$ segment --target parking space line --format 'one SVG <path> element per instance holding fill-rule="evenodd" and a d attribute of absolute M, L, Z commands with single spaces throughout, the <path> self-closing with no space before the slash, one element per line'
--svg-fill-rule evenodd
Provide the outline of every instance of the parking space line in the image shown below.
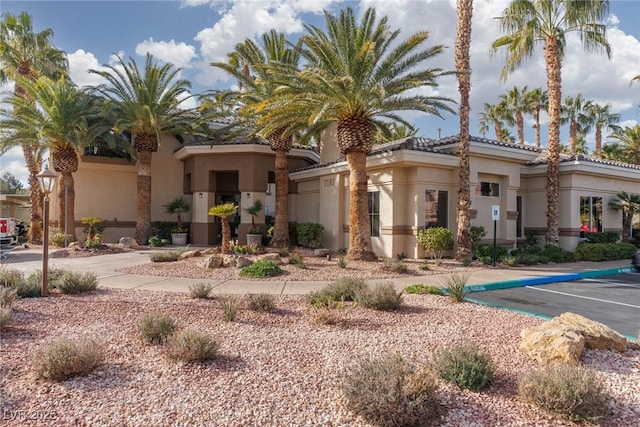
<path fill-rule="evenodd" d="M 624 286 L 638 289 L 639 287 L 640 289 L 640 285 L 636 285 L 623 283 L 618 282 L 614 280 L 589 279 L 588 279 L 582 279 L 582 281 L 589 282 L 594 282 L 598 284 L 612 284 L 618 286 Z"/>
<path fill-rule="evenodd" d="M 585 299 L 601 302 L 619 305 L 640 309 L 640 306 L 624 303 L 617 302 L 601 299 L 589 297 L 568 293 L 546 289 L 539 287 L 530 286 L 526 286 L 526 288 L 546 292 L 552 293 Z"/>

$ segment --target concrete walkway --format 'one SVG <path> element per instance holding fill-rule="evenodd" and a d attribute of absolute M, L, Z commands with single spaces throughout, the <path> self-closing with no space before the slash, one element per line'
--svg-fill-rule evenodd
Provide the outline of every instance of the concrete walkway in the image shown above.
<path fill-rule="evenodd" d="M 49 258 L 49 268 L 58 268 L 76 271 L 95 273 L 98 277 L 100 285 L 107 288 L 152 290 L 178 292 L 188 292 L 191 285 L 198 283 L 211 283 L 214 287 L 213 292 L 219 294 L 234 294 L 259 293 L 302 295 L 325 286 L 330 281 L 306 281 L 266 280 L 262 281 L 232 280 L 209 280 L 126 274 L 115 271 L 121 268 L 150 262 L 149 255 L 162 250 L 176 250 L 175 246 L 174 247 L 148 248 L 117 254 L 77 258 Z M 513 280 L 524 279 L 625 268 L 632 266 L 630 260 L 604 262 L 583 262 L 560 264 L 551 264 L 516 268 L 498 267 L 494 268 L 490 267 L 473 271 L 467 285 L 482 285 Z M 2 267 L 19 269 L 27 274 L 42 269 L 42 249 L 28 249 L 16 248 L 8 259 L 2 262 Z M 424 276 L 407 276 L 390 279 L 384 279 L 370 282 L 392 282 L 399 290 L 407 285 L 419 283 L 436 285 L 441 283 L 446 274 L 436 274 Z"/>

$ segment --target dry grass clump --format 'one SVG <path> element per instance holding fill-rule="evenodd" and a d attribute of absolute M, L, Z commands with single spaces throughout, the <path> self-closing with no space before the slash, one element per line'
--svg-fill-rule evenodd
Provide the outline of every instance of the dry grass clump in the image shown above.
<path fill-rule="evenodd" d="M 74 376 L 88 374 L 104 361 L 104 348 L 94 339 L 85 337 L 73 339 L 71 338 L 63 337 L 56 340 L 50 344 L 35 351 L 33 355 L 32 362 L 33 369 L 37 377 L 46 380 L 61 381 Z"/>
<path fill-rule="evenodd" d="M 177 250 L 172 250 L 168 251 L 157 252 L 150 255 L 150 260 L 153 262 L 174 262 L 179 260 L 179 258 L 183 251 Z"/>
<path fill-rule="evenodd" d="M 437 380 L 434 374 L 428 370 L 418 369 L 397 355 L 387 355 L 372 359 L 367 358 L 357 361 L 345 374 L 345 379 L 342 388 L 347 400 L 347 409 L 361 416 L 372 424 L 382 426 L 411 426 L 426 425 L 437 416 L 436 401 Z"/>
<path fill-rule="evenodd" d="M 214 339 L 207 335 L 191 330 L 181 330 L 171 335 L 166 342 L 165 353 L 169 359 L 192 363 L 215 359 L 217 356 L 219 345 Z"/>
<path fill-rule="evenodd" d="M 142 316 L 137 320 L 136 325 L 137 332 L 144 342 L 151 344 L 162 344 L 174 333 L 177 328 L 175 320 L 164 313 L 153 311 Z"/>
<path fill-rule="evenodd" d="M 271 312 L 275 310 L 275 300 L 273 294 L 263 293 L 258 294 L 249 294 L 249 308 L 254 311 L 263 312 Z"/>
<path fill-rule="evenodd" d="M 308 303 L 312 305 L 319 301 L 354 301 L 356 297 L 356 294 L 369 287 L 363 279 L 345 277 L 341 277 L 334 282 L 327 285 L 320 290 L 309 293 L 306 298 Z"/>
<path fill-rule="evenodd" d="M 0 287 L 0 307 L 6 307 L 11 308 L 17 296 L 17 290 L 12 287 Z"/>
<path fill-rule="evenodd" d="M 371 287 L 367 287 L 358 291 L 355 297 L 355 301 L 360 305 L 377 310 L 386 311 L 393 311 L 399 309 L 402 303 L 402 292 L 397 292 L 392 283 L 386 283 L 382 284 L 378 284 Z"/>
<path fill-rule="evenodd" d="M 12 320 L 13 311 L 11 307 L 1 306 L 0 307 L 0 330 L 4 330 L 11 322 Z"/>
<path fill-rule="evenodd" d="M 84 273 L 69 271 L 65 271 L 62 275 L 51 284 L 63 294 L 76 294 L 91 291 L 96 289 L 98 285 L 98 280 L 96 274 L 91 272 Z"/>
<path fill-rule="evenodd" d="M 213 284 L 198 283 L 190 285 L 189 290 L 189 296 L 194 299 L 205 299 L 209 298 L 210 294 L 213 289 Z"/>
<path fill-rule="evenodd" d="M 236 321 L 238 311 L 239 311 L 242 300 L 242 297 L 235 295 L 227 295 L 220 297 L 219 301 L 223 312 L 224 320 L 230 322 Z"/>
<path fill-rule="evenodd" d="M 443 279 L 443 286 L 445 289 L 445 291 L 450 298 L 456 302 L 464 302 L 468 292 L 465 287 L 470 277 L 470 273 L 463 273 L 453 272 L 450 276 Z"/>
<path fill-rule="evenodd" d="M 441 351 L 435 358 L 434 362 L 435 368 L 441 378 L 457 385 L 461 388 L 476 391 L 482 390 L 490 383 L 496 371 L 496 366 L 490 354 L 481 352 L 476 345 L 464 345 Z"/>

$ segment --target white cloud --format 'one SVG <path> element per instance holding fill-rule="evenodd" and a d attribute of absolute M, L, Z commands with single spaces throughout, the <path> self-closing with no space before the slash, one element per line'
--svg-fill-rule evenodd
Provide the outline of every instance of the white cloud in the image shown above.
<path fill-rule="evenodd" d="M 172 64 L 179 68 L 190 68 L 192 60 L 197 57 L 195 46 L 190 46 L 183 42 L 176 42 L 174 39 L 168 42 L 162 41 L 154 41 L 152 37 L 140 43 L 138 43 L 135 49 L 136 54 L 144 56 L 148 53 L 152 54 L 156 58 L 168 63 Z"/>
<path fill-rule="evenodd" d="M 70 74 L 72 81 L 80 86 L 94 86 L 105 83 L 105 80 L 97 74 L 91 73 L 88 70 L 102 70 L 103 68 L 93 53 L 79 49 L 68 55 Z"/>
<path fill-rule="evenodd" d="M 24 161 L 24 156 L 21 147 L 15 147 L 8 150 L 6 153 L 2 154 L 2 159 L 0 163 L 0 176 L 4 175 L 7 172 L 11 174 L 24 184 L 28 182 L 29 173 Z"/>

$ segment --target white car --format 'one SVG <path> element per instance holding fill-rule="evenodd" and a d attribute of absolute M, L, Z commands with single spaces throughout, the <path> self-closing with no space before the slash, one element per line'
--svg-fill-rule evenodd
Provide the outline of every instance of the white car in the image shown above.
<path fill-rule="evenodd" d="M 24 223 L 20 219 L 14 218 L 0 218 L 0 244 L 5 245 L 15 245 L 18 243 L 18 239 L 24 232 Z"/>

